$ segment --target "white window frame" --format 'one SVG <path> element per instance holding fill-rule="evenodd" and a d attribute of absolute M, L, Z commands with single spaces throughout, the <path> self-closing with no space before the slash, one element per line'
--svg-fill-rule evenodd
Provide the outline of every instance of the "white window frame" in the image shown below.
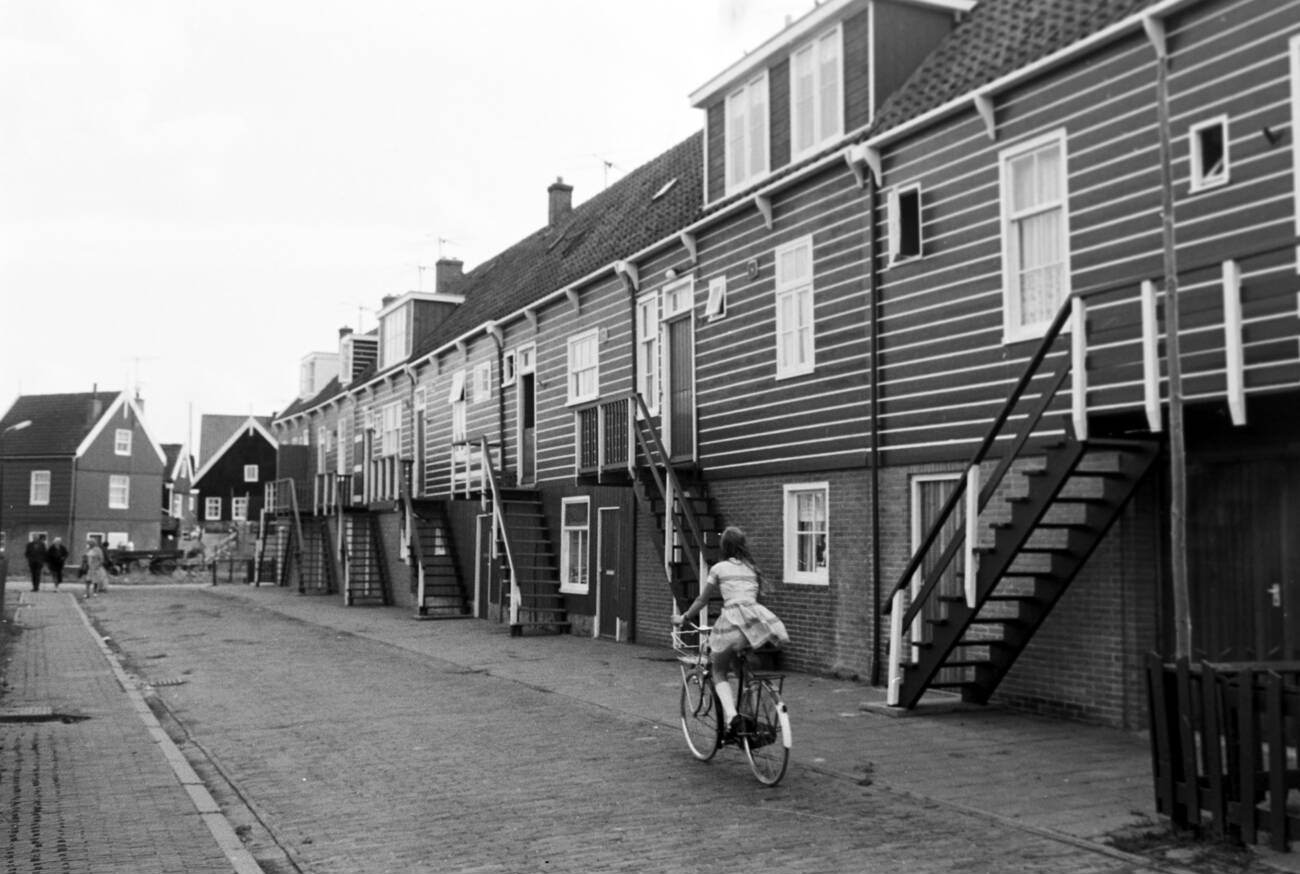
<path fill-rule="evenodd" d="M 410 314 L 411 306 L 409 302 L 397 307 L 381 318 L 381 368 L 386 368 L 401 362 L 409 355 L 410 329 Z"/>
<path fill-rule="evenodd" d="M 204 521 L 218 521 L 222 519 L 223 505 L 222 497 L 206 497 L 204 500 Z"/>
<path fill-rule="evenodd" d="M 171 514 L 173 518 L 179 519 L 183 517 L 185 504 L 185 496 L 181 494 L 173 494 L 171 504 Z"/>
<path fill-rule="evenodd" d="M 713 321 L 725 318 L 727 303 L 727 277 L 723 275 L 709 279 L 708 290 L 705 308 L 705 315 L 708 321 Z"/>
<path fill-rule="evenodd" d="M 448 397 L 448 401 L 451 407 L 451 439 L 453 444 L 466 442 L 467 438 L 467 421 L 466 382 L 467 372 L 462 369 L 452 373 L 452 384 Z"/>
<path fill-rule="evenodd" d="M 474 368 L 472 374 L 473 379 L 472 402 L 479 403 L 492 399 L 492 366 L 490 360 L 477 364 Z"/>
<path fill-rule="evenodd" d="M 1066 131 L 1062 128 L 1034 137 L 999 152 L 999 175 L 1001 207 L 1001 239 L 1002 245 L 1004 344 L 1041 337 L 1060 306 L 1071 295 L 1070 238 L 1068 173 L 1068 152 Z M 1054 210 L 1060 210 L 1059 244 L 1061 253 L 1060 297 L 1050 314 L 1026 324 L 1021 317 L 1020 252 L 1016 231 L 1019 222 L 1043 215 Z M 1052 147 L 1056 148 L 1059 158 L 1057 183 L 1058 197 L 1034 204 L 1031 208 L 1018 211 L 1014 210 L 1011 201 L 1011 163 L 1020 157 Z"/>
<path fill-rule="evenodd" d="M 589 594 L 592 572 L 590 556 L 591 504 L 590 496 L 562 498 L 561 527 L 561 561 L 560 588 L 561 592 L 575 594 Z M 579 581 L 571 581 L 574 570 L 571 564 L 570 537 L 577 537 L 583 545 L 580 557 Z M 582 505 L 586 513 L 585 523 L 579 525 L 570 525 L 568 518 L 568 507 Z"/>
<path fill-rule="evenodd" d="M 247 521 L 248 517 L 249 499 L 247 496 L 232 496 L 231 501 L 231 505 L 232 521 Z"/>
<path fill-rule="evenodd" d="M 786 583 L 829 586 L 830 521 L 829 482 L 813 482 L 811 483 L 787 484 L 783 486 L 783 578 Z M 820 494 L 825 511 L 825 530 L 821 533 L 825 539 L 824 552 L 826 566 L 810 571 L 802 571 L 798 569 L 800 531 L 798 529 L 798 502 L 802 495 Z"/>
<path fill-rule="evenodd" d="M 892 187 L 887 194 L 888 259 L 890 266 L 923 257 L 924 247 L 922 212 L 922 190 L 919 183 Z M 904 236 L 903 231 L 904 223 L 911 223 L 915 221 L 915 251 L 904 251 L 903 240 Z M 914 216 L 909 210 L 906 214 L 902 206 L 903 195 L 914 194 L 916 207 Z"/>
<path fill-rule="evenodd" d="M 516 363 L 517 375 L 531 374 L 536 372 L 536 345 L 531 343 L 516 348 Z"/>
<path fill-rule="evenodd" d="M 515 384 L 516 380 L 516 369 L 517 355 L 516 350 L 510 350 L 503 353 L 502 366 L 501 383 L 502 387 L 508 387 Z"/>
<path fill-rule="evenodd" d="M 770 139 L 769 120 L 770 116 L 768 74 L 765 69 L 728 93 L 724 102 L 724 157 L 726 190 L 728 194 L 743 189 L 769 172 L 770 154 Z"/>
<path fill-rule="evenodd" d="M 94 541 L 103 549 L 107 549 L 107 534 L 104 532 L 94 532 L 88 531 L 86 536 L 87 541 Z"/>
<path fill-rule="evenodd" d="M 774 265 L 776 275 L 775 312 L 776 379 L 795 377 L 812 373 L 815 368 L 815 267 L 813 237 L 809 235 L 778 247 L 775 252 Z M 808 273 L 806 277 L 782 277 L 781 266 L 783 256 L 800 249 L 807 249 Z M 785 315 L 783 305 L 789 299 L 794 299 L 794 325 L 788 324 L 790 318 Z M 806 334 L 806 356 L 800 359 L 798 345 L 801 336 Z M 795 349 L 790 356 L 785 355 L 788 343 L 795 343 Z"/>
<path fill-rule="evenodd" d="M 567 344 L 567 406 L 598 400 L 600 391 L 600 333 L 598 329 L 591 329 L 569 337 Z M 590 345 L 590 361 L 576 357 L 584 354 L 583 347 Z M 586 375 L 590 377 L 590 385 L 583 391 L 582 384 Z"/>
<path fill-rule="evenodd" d="M 1189 154 L 1189 193 L 1195 193 L 1227 185 L 1230 180 L 1230 133 L 1229 118 L 1226 113 L 1191 125 L 1188 132 Z M 1216 172 L 1207 173 L 1204 161 L 1202 132 L 1218 128 L 1222 138 L 1222 163 Z"/>
<path fill-rule="evenodd" d="M 29 480 L 29 506 L 48 506 L 50 502 L 51 487 L 52 481 L 51 470 L 31 470 Z"/>
<path fill-rule="evenodd" d="M 791 54 L 789 63 L 790 127 L 792 160 L 798 160 L 808 156 L 843 134 L 844 120 L 844 59 L 842 27 L 838 24 L 805 43 Z M 801 105 L 799 87 L 800 63 L 806 56 L 811 66 L 808 72 L 811 83 L 810 105 L 806 111 Z M 810 142 L 801 145 L 799 141 L 801 124 L 806 120 L 810 126 Z M 834 63 L 834 80 L 830 82 L 826 76 L 828 63 Z M 830 54 L 829 47 L 833 47 L 833 57 L 824 57 Z M 804 119 L 809 110 L 812 118 Z M 828 97 L 832 105 L 828 111 Z"/>
<path fill-rule="evenodd" d="M 106 544 L 105 549 L 114 549 L 129 548 L 131 543 L 129 532 L 121 531 L 115 532 L 111 531 L 107 533 L 105 542 Z"/>
<path fill-rule="evenodd" d="M 394 401 L 381 408 L 377 417 L 379 426 L 379 453 L 381 457 L 396 456 L 400 453 L 402 437 L 401 401 Z"/>
<path fill-rule="evenodd" d="M 131 429 L 123 429 L 119 428 L 115 429 L 114 450 L 115 455 L 122 456 L 130 456 L 132 449 L 132 439 L 133 433 Z"/>
<path fill-rule="evenodd" d="M 657 415 L 659 408 L 660 378 L 660 343 L 661 339 L 660 300 L 658 292 L 640 296 L 637 301 L 637 352 L 637 389 L 643 399 L 650 414 Z"/>
<path fill-rule="evenodd" d="M 130 509 L 130 476 L 122 474 L 111 474 L 109 478 L 108 505 L 109 509 Z"/>
<path fill-rule="evenodd" d="M 259 465 L 255 464 L 245 464 L 243 467 L 243 481 L 246 483 L 255 483 L 259 481 Z"/>

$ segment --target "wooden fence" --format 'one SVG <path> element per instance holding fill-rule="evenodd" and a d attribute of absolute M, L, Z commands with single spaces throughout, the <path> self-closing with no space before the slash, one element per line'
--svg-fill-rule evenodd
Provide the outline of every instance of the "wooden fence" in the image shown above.
<path fill-rule="evenodd" d="M 1151 719 L 1150 734 L 1157 810 L 1179 827 L 1197 829 L 1225 840 L 1256 843 L 1264 831 L 1272 847 L 1283 852 L 1300 833 L 1300 795 L 1293 801 L 1291 791 L 1300 791 L 1300 662 L 1190 663 L 1185 659 L 1169 664 L 1153 653 L 1147 660 L 1147 680 Z"/>

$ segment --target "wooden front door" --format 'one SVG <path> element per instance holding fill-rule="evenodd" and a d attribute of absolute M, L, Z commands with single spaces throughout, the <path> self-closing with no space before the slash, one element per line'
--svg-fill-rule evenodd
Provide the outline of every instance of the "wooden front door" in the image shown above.
<path fill-rule="evenodd" d="M 1275 458 L 1188 463 L 1188 559 L 1192 609 L 1192 637 L 1194 656 L 1215 660 L 1294 659 L 1300 656 L 1300 486 L 1300 460 Z"/>
<path fill-rule="evenodd" d="M 675 460 L 693 460 L 695 456 L 695 395 L 693 363 L 693 330 L 692 317 L 688 314 L 665 323 L 665 359 L 663 400 L 666 408 L 664 412 L 666 441 L 670 457 Z"/>
<path fill-rule="evenodd" d="M 529 372 L 518 375 L 518 403 L 519 439 L 518 455 L 519 459 L 519 484 L 535 483 L 536 472 L 536 382 L 534 373 Z"/>
<path fill-rule="evenodd" d="M 618 508 L 598 508 L 598 549 L 597 584 L 598 636 L 616 639 L 618 635 L 618 622 L 621 597 L 620 565 L 621 547 L 620 515 Z"/>

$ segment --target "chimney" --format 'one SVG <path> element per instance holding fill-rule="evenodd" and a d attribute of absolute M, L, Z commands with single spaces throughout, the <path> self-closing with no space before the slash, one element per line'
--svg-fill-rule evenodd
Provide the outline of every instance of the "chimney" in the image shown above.
<path fill-rule="evenodd" d="M 89 424 L 93 424 L 98 421 L 103 411 L 103 401 L 99 398 L 98 393 L 97 383 L 92 385 L 92 395 L 89 406 Z"/>
<path fill-rule="evenodd" d="M 340 341 L 347 337 L 353 333 L 353 328 L 345 326 L 338 329 L 338 333 Z"/>
<path fill-rule="evenodd" d="M 385 308 L 395 300 L 397 299 L 397 295 L 391 294 L 387 295 L 384 295 L 381 300 L 381 308 Z"/>
<path fill-rule="evenodd" d="M 557 177 L 557 181 L 548 187 L 549 201 L 548 226 L 552 228 L 558 227 L 572 213 L 572 195 L 573 187 L 563 182 L 562 177 Z"/>
<path fill-rule="evenodd" d="M 435 267 L 435 293 L 444 294 L 461 294 L 465 280 L 463 269 L 463 262 L 457 258 L 438 258 Z"/>

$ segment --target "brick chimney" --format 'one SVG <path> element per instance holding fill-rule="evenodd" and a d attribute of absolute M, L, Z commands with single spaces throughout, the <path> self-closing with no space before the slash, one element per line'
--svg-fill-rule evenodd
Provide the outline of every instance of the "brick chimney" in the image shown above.
<path fill-rule="evenodd" d="M 443 257 L 437 260 L 435 264 L 435 293 L 444 294 L 462 294 L 465 278 L 463 271 L 463 262 L 459 259 Z"/>
<path fill-rule="evenodd" d="M 562 177 L 557 177 L 557 181 L 548 187 L 549 203 L 548 226 L 552 228 L 557 227 L 568 218 L 572 211 L 572 195 L 573 187 L 563 182 Z"/>

